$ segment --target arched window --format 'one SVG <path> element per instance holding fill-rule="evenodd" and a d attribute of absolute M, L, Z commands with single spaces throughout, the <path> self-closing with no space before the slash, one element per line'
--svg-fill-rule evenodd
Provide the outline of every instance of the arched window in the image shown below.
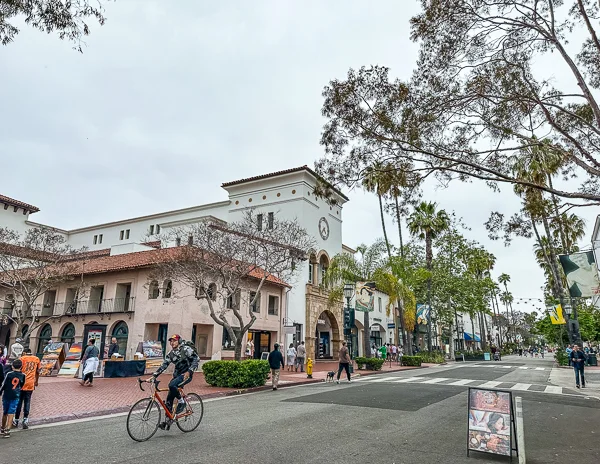
<path fill-rule="evenodd" d="M 40 356 L 43 354 L 43 351 L 46 346 L 48 341 L 52 339 L 52 329 L 50 324 L 45 324 L 40 331 L 38 339 L 38 344 L 37 355 Z"/>
<path fill-rule="evenodd" d="M 173 285 L 171 280 L 165 280 L 163 284 L 163 298 L 171 298 Z"/>
<path fill-rule="evenodd" d="M 25 339 L 28 331 L 29 329 L 29 325 L 24 325 L 21 330 L 20 338 Z"/>
<path fill-rule="evenodd" d="M 66 343 L 70 345 L 74 343 L 75 335 L 75 328 L 73 324 L 69 322 L 64 328 L 61 335 L 61 341 L 62 343 Z"/>
<path fill-rule="evenodd" d="M 159 289 L 158 282 L 155 280 L 149 284 L 149 289 L 148 298 L 151 299 L 157 299 L 159 295 Z"/>
<path fill-rule="evenodd" d="M 121 321 L 114 326 L 112 333 L 112 337 L 115 337 L 119 346 L 119 354 L 125 356 L 127 348 L 128 336 L 128 328 L 127 324 L 123 321 Z"/>
<path fill-rule="evenodd" d="M 326 255 L 324 254 L 323 254 L 320 259 L 319 266 L 319 272 L 318 281 L 319 285 L 322 284 L 323 280 L 323 276 L 324 276 L 327 270 L 329 265 L 329 261 Z"/>
<path fill-rule="evenodd" d="M 208 287 L 207 293 L 208 295 L 212 301 L 216 301 L 217 297 L 217 287 L 215 283 L 211 283 Z"/>

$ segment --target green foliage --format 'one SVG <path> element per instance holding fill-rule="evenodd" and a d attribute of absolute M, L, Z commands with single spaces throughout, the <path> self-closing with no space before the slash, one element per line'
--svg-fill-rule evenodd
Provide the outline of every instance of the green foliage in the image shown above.
<path fill-rule="evenodd" d="M 219 387 L 240 388 L 250 388 L 265 385 L 267 379 L 270 371 L 269 362 L 261 360 L 245 360 L 240 362 L 236 361 L 215 360 L 204 363 L 202 367 L 206 382 L 210 385 Z"/>
<path fill-rule="evenodd" d="M 419 356 L 408 356 L 404 355 L 402 358 L 402 365 L 405 366 L 421 366 L 422 360 L 423 359 Z"/>
<path fill-rule="evenodd" d="M 422 362 L 427 363 L 431 363 L 440 364 L 445 362 L 445 358 L 443 353 L 439 351 L 434 351 L 430 352 L 426 351 L 421 351 L 423 352 L 419 352 L 417 356 L 421 358 Z"/>
<path fill-rule="evenodd" d="M 385 360 L 383 359 L 376 358 L 356 357 L 355 360 L 360 370 L 364 364 L 366 370 L 380 370 L 385 362 Z"/>
<path fill-rule="evenodd" d="M 567 366 L 569 363 L 568 354 L 564 351 L 566 350 L 558 349 L 555 353 L 554 357 L 559 366 Z"/>

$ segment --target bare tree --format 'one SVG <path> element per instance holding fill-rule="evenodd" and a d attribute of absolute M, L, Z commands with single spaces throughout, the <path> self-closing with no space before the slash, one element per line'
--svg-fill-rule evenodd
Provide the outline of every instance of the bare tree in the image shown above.
<path fill-rule="evenodd" d="M 14 25 L 15 18 L 23 18 L 26 24 L 48 34 L 54 32 L 58 33 L 59 38 L 73 43 L 76 50 L 82 53 L 82 39 L 90 33 L 89 27 L 85 20 L 89 18 L 96 19 L 101 26 L 105 23 L 104 11 L 100 0 L 93 1 L 87 0 L 0 0 L 0 42 L 4 45 L 11 43 L 19 32 L 18 27 Z"/>
<path fill-rule="evenodd" d="M 0 227 L 0 302 L 5 308 L 13 310 L 2 315 L 16 324 L 16 333 L 20 334 L 24 326 L 29 325 L 23 338 L 27 341 L 34 330 L 57 316 L 51 315 L 41 317 L 41 311 L 35 311 L 42 306 L 35 303 L 48 291 L 64 282 L 73 280 L 80 271 L 80 263 L 74 260 L 86 249 L 75 250 L 67 244 L 64 236 L 49 228 L 39 227 L 29 229 L 23 234 L 7 228 Z M 82 293 L 84 289 L 83 282 L 77 292 Z"/>
<path fill-rule="evenodd" d="M 294 220 L 278 220 L 275 215 L 266 217 L 249 210 L 240 221 L 225 225 L 207 222 L 202 222 L 169 230 L 161 238 L 162 244 L 177 245 L 168 260 L 158 265 L 151 278 L 168 278 L 195 292 L 196 297 L 206 301 L 212 319 L 226 331 L 235 348 L 235 360 L 241 360 L 243 336 L 257 320 L 252 310 L 247 315 L 242 306 L 243 294 L 249 291 L 248 308 L 259 301 L 261 290 L 266 282 L 287 287 L 293 280 L 300 262 L 307 258 L 309 250 L 314 247 L 314 239 Z"/>

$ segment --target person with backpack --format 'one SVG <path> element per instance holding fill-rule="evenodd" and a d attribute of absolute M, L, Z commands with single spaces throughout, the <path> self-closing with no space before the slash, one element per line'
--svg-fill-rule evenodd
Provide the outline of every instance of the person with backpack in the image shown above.
<path fill-rule="evenodd" d="M 173 363 L 175 367 L 172 379 L 169 384 L 169 392 L 166 401 L 166 405 L 170 411 L 173 409 L 173 400 L 178 399 L 177 407 L 175 414 L 181 413 L 185 408 L 185 400 L 180 396 L 179 388 L 190 382 L 199 365 L 199 357 L 194 344 L 188 341 L 184 341 L 180 335 L 176 334 L 167 339 L 172 349 L 166 356 L 164 361 L 148 381 L 149 382 L 153 381 L 163 372 L 168 368 L 169 364 Z M 164 431 L 167 427 L 167 421 L 160 423 L 159 427 Z"/>

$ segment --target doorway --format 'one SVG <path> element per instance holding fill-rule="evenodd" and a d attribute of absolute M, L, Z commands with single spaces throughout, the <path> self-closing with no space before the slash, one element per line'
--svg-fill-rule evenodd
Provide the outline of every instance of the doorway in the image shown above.
<path fill-rule="evenodd" d="M 263 352 L 269 353 L 271 350 L 271 333 L 267 331 L 260 331 L 262 332 L 254 331 L 256 332 L 251 332 L 252 338 L 251 338 L 254 344 L 254 359 L 260 359 Z"/>
<path fill-rule="evenodd" d="M 159 324 L 158 333 L 158 340 L 161 344 L 163 352 L 163 357 L 166 356 L 167 351 L 166 353 L 168 334 L 168 324 Z"/>
<path fill-rule="evenodd" d="M 331 358 L 330 332 L 329 331 L 325 332 L 320 332 L 319 339 L 319 358 Z"/>

